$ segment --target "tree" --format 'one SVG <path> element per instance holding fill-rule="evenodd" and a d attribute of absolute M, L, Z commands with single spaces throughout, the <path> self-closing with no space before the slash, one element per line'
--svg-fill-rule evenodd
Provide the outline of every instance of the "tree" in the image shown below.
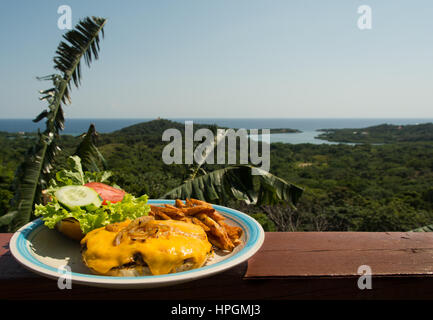
<path fill-rule="evenodd" d="M 51 171 L 54 166 L 56 156 L 60 150 L 58 143 L 61 131 L 64 127 L 63 105 L 71 102 L 70 93 L 72 86 L 79 87 L 81 80 L 81 60 L 83 59 L 89 68 L 92 60 L 98 59 L 100 47 L 99 48 L 100 35 L 104 36 L 103 28 L 106 22 L 105 18 L 87 17 L 79 22 L 74 29 L 69 31 L 63 36 L 64 40 L 59 43 L 54 60 L 54 67 L 59 73 L 37 79 L 52 81 L 53 87 L 39 92 L 43 95 L 40 99 L 48 102 L 48 109 L 42 111 L 33 121 L 38 122 L 46 118 L 46 129 L 42 133 L 38 132 L 38 141 L 27 152 L 24 162 L 18 167 L 15 177 L 14 185 L 15 193 L 11 203 L 11 211 L 0 218 L 0 226 L 8 224 L 11 232 L 31 220 L 34 205 L 41 201 L 41 192 L 47 185 Z"/>

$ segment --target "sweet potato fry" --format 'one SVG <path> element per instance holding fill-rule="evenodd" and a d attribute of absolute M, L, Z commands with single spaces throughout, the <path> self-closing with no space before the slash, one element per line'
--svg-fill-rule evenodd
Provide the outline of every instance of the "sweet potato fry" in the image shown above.
<path fill-rule="evenodd" d="M 218 222 L 226 231 L 229 237 L 235 246 L 236 246 L 241 243 L 240 237 L 242 236 L 242 228 L 234 226 L 231 226 L 222 221 L 218 221 Z"/>
<path fill-rule="evenodd" d="M 149 213 L 149 215 L 155 216 L 156 212 L 157 212 L 159 207 L 158 206 L 150 205 L 150 209 L 151 209 Z"/>
<path fill-rule="evenodd" d="M 227 232 L 229 236 L 231 236 L 235 238 L 240 238 L 242 234 L 242 228 L 235 226 L 231 226 L 222 221 L 219 221 L 219 223 Z"/>
<path fill-rule="evenodd" d="M 193 205 L 199 206 L 203 206 L 212 207 L 212 205 L 211 204 L 204 201 L 191 198 L 190 201 Z"/>
<path fill-rule="evenodd" d="M 207 215 L 203 213 L 199 213 L 196 217 L 199 219 L 206 225 L 210 228 L 210 232 L 213 237 L 217 239 L 221 246 L 218 247 L 221 249 L 231 251 L 234 249 L 234 245 L 228 235 L 225 229 L 214 220 Z"/>
<path fill-rule="evenodd" d="M 211 204 L 201 200 L 186 198 L 185 203 L 179 199 L 175 199 L 175 205 L 164 204 L 164 206 L 156 206 L 150 205 L 151 209 L 150 214 L 157 219 L 163 219 L 167 220 L 171 219 L 178 220 L 199 225 L 204 229 L 210 242 L 215 246 L 223 250 L 232 251 L 235 247 L 241 243 L 242 229 L 239 227 L 231 226 L 224 222 L 225 217 L 214 209 Z"/>
<path fill-rule="evenodd" d="M 205 231 L 205 232 L 209 232 L 210 230 L 210 228 L 199 220 L 198 218 L 194 217 L 191 218 L 192 223 L 196 224 L 202 227 Z"/>
<path fill-rule="evenodd" d="M 164 207 L 169 208 L 176 210 L 177 210 L 179 209 L 175 206 L 168 204 L 164 204 Z"/>
<path fill-rule="evenodd" d="M 171 217 L 170 217 L 164 213 L 160 211 L 158 211 L 155 216 L 156 217 L 163 220 L 171 220 Z"/>
<path fill-rule="evenodd" d="M 199 213 L 206 213 L 206 214 L 216 211 L 213 208 L 205 206 L 195 206 L 193 207 L 189 207 L 181 209 L 184 214 L 189 216 L 191 215 L 195 215 Z"/>
<path fill-rule="evenodd" d="M 161 207 L 159 210 L 159 211 L 164 213 L 174 219 L 179 219 L 185 216 L 183 212 L 179 209 L 175 207 L 171 206 L 172 207 Z"/>
<path fill-rule="evenodd" d="M 187 206 L 179 199 L 176 199 L 175 202 L 175 206 L 178 208 L 183 208 Z"/>
<path fill-rule="evenodd" d="M 224 246 L 220 240 L 220 239 L 216 237 L 209 233 L 208 234 L 208 239 L 211 244 L 218 248 L 223 248 Z"/>
<path fill-rule="evenodd" d="M 170 220 L 171 218 L 171 217 L 167 215 L 163 212 L 161 211 L 162 207 L 161 207 L 150 205 L 151 209 L 151 215 L 152 215 L 156 218 L 158 218 L 164 220 Z"/>
<path fill-rule="evenodd" d="M 186 198 L 185 202 L 185 206 L 188 207 L 193 207 L 194 205 L 189 198 Z"/>
<path fill-rule="evenodd" d="M 221 221 L 225 220 L 225 217 L 221 215 L 221 214 L 214 210 L 215 211 L 210 211 L 205 213 L 214 220 L 218 222 L 219 223 Z"/>

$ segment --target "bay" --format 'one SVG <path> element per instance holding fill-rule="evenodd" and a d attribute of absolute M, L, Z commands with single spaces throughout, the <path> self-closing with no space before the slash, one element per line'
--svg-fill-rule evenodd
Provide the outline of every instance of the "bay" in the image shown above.
<path fill-rule="evenodd" d="M 314 138 L 321 133 L 316 130 L 323 129 L 362 128 L 387 123 L 387 124 L 402 125 L 433 122 L 433 118 L 276 118 L 187 118 L 168 118 L 171 120 L 183 123 L 185 121 L 192 121 L 198 124 L 215 124 L 221 127 L 254 129 L 288 128 L 301 130 L 301 133 L 276 133 L 271 135 L 271 142 L 279 142 L 295 144 L 305 143 L 320 144 L 335 144 L 335 142 L 330 142 Z M 94 119 L 66 119 L 63 134 L 79 135 L 86 132 L 91 123 L 95 124 L 97 131 L 103 133 L 109 133 L 131 125 L 152 120 L 154 118 L 135 118 L 113 119 L 104 118 Z M 45 126 L 45 122 L 35 123 L 30 119 L 0 119 L 0 131 L 13 132 L 37 132 L 38 129 L 43 130 Z"/>

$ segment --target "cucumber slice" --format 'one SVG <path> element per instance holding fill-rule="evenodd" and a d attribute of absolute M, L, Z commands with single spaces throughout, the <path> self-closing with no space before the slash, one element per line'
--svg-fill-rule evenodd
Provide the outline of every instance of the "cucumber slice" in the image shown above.
<path fill-rule="evenodd" d="M 72 210 L 78 207 L 94 206 L 98 207 L 102 204 L 102 200 L 98 193 L 94 190 L 88 187 L 84 186 L 75 186 L 71 185 L 62 187 L 58 190 L 54 194 L 58 201 L 68 208 Z"/>

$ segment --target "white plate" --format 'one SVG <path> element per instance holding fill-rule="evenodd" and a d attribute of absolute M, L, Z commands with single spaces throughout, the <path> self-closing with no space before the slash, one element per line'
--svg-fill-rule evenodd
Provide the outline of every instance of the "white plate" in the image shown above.
<path fill-rule="evenodd" d="M 10 243 L 10 250 L 15 259 L 27 268 L 41 275 L 51 278 L 58 279 L 65 276 L 64 266 L 68 266 L 71 272 L 69 276 L 73 283 L 102 287 L 121 288 L 147 288 L 172 285 L 194 280 L 218 273 L 233 267 L 247 260 L 259 250 L 264 240 L 264 231 L 260 224 L 248 215 L 233 209 L 217 205 L 212 206 L 225 217 L 227 224 L 241 227 L 243 231 L 242 238 L 242 244 L 238 245 L 232 253 L 224 253 L 216 251 L 213 259 L 200 268 L 172 274 L 134 277 L 123 277 L 101 276 L 92 274 L 82 262 L 79 243 L 68 239 L 55 230 L 49 229 L 43 225 L 43 221 L 39 219 L 29 223 L 18 230 L 12 237 Z M 149 204 L 174 204 L 174 200 L 149 200 Z"/>

